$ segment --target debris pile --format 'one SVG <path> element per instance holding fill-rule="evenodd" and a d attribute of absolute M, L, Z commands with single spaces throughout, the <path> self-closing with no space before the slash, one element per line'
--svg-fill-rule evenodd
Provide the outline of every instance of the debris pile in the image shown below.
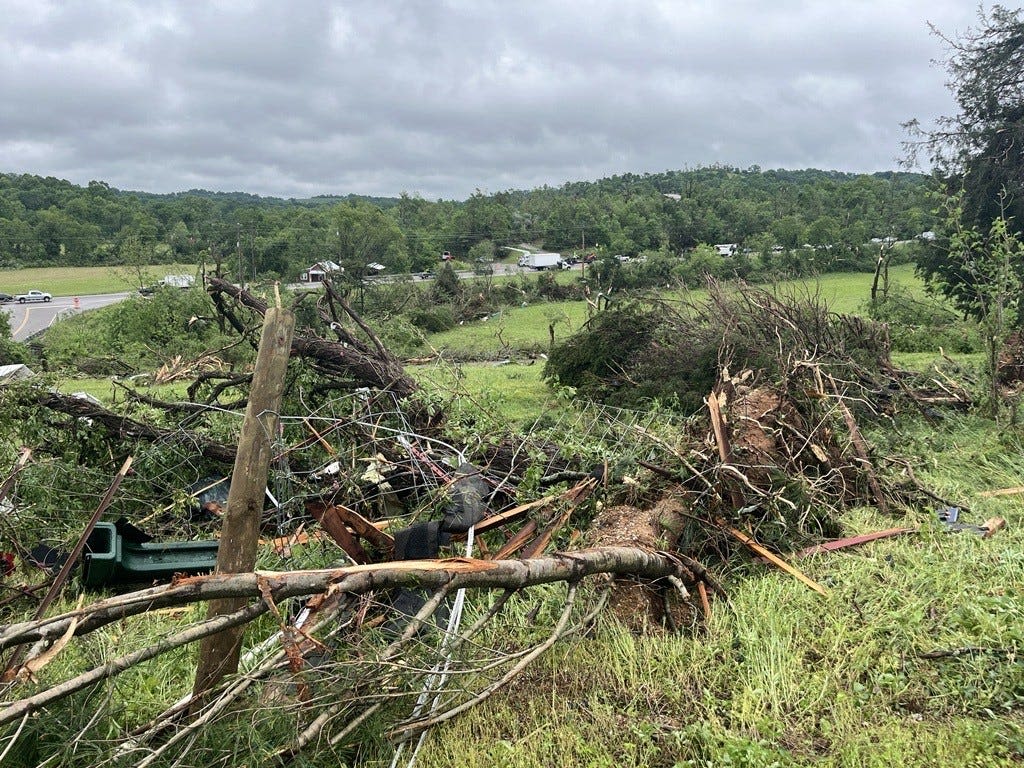
<path fill-rule="evenodd" d="M 358 745 L 370 720 L 387 723 L 387 737 L 404 744 L 506 685 L 555 641 L 588 630 L 604 607 L 634 631 L 697 626 L 724 593 L 708 569 L 742 546 L 790 572 L 814 590 L 825 590 L 775 554 L 839 534 L 842 510 L 858 503 L 893 512 L 922 488 L 877 461 L 858 421 L 892 418 L 902 407 L 962 406 L 970 400 L 948 381 L 925 382 L 890 365 L 883 326 L 830 315 L 815 303 L 785 302 L 748 288 L 731 295 L 714 285 L 707 303 L 680 311 L 610 310 L 563 351 L 579 374 L 589 349 L 601 359 L 582 379 L 591 393 L 649 391 L 686 407 L 688 415 L 580 403 L 518 432 L 494 427 L 471 436 L 447 428 L 445 413 L 419 396 L 418 386 L 338 291 L 329 285 L 316 314 L 322 325 L 295 331 L 278 423 L 269 432 L 269 479 L 249 506 L 262 535 L 260 571 L 185 577 L 49 617 L 37 606 L 48 576 L 38 567 L 13 590 L 0 632 L 8 683 L 0 724 L 11 723 L 169 651 L 272 615 L 277 631 L 251 634 L 240 663 L 247 673 L 198 688 L 156 717 L 115 738 L 115 749 L 143 765 L 191 750 L 190 760 L 216 764 L 217 728 L 242 715 L 288 735 L 272 751 L 281 764 L 318 745 Z M 96 586 L 104 569 L 130 581 L 123 557 L 158 560 L 158 544 L 117 545 L 121 528 L 95 524 L 101 515 L 123 517 L 165 544 L 184 531 L 202 540 L 205 564 L 231 504 L 207 492 L 233 484 L 252 462 L 232 440 L 254 375 L 209 370 L 177 360 L 167 376 L 194 371 L 188 402 L 166 403 L 132 395 L 135 418 L 86 401 L 28 388 L 10 392 L 12 407 L 62 420 L 72 430 L 87 422 L 100 451 L 76 454 L 80 465 L 90 458 L 132 456 L 80 535 L 60 578 L 66 578 L 80 551 L 91 564 L 85 581 Z M 160 638 L 141 639 L 118 658 L 30 688 L 29 682 L 72 640 L 138 615 L 167 608 L 183 609 L 184 626 L 171 619 Z M 46 455 L 67 457 L 59 434 L 20 459 L 0 491 L 24 526 L 0 529 L 14 554 L 32 548 L 32 510 L 55 501 L 38 488 Z M 503 611 L 525 610 L 531 587 L 564 581 L 565 598 L 544 638 L 525 648 L 513 648 L 500 624 Z M 221 279 L 208 286 L 219 314 L 248 340 L 268 303 Z M 200 618 L 185 607 L 212 599 L 233 601 L 230 610 Z M 483 592 L 470 627 L 460 625 L 468 588 Z M 95 720 L 67 724 L 107 741 Z M 451 673 L 466 683 L 446 688 Z M 640 346 L 622 346 L 622 332 Z M 169 558 L 183 553 L 168 543 Z"/>

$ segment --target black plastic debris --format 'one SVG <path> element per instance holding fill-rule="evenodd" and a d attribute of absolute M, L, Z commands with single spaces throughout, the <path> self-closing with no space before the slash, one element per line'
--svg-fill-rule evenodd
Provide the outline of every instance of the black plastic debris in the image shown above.
<path fill-rule="evenodd" d="M 469 463 L 462 463 L 457 471 L 456 476 L 451 485 L 451 502 L 445 511 L 441 526 L 441 530 L 453 533 L 463 533 L 485 517 L 488 511 L 485 500 L 491 491 L 483 477 L 480 469 Z"/>

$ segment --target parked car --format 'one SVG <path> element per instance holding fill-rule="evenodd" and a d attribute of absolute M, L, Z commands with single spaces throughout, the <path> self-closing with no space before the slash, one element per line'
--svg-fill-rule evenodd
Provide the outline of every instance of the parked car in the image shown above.
<path fill-rule="evenodd" d="M 0 293 L 0 303 L 5 303 L 9 302 L 13 300 L 13 296 L 9 294 L 5 293 Z"/>
<path fill-rule="evenodd" d="M 451 261 L 453 258 L 452 254 L 448 251 L 444 251 L 441 256 L 441 260 L 444 261 Z"/>
<path fill-rule="evenodd" d="M 28 292 L 14 296 L 14 300 L 19 303 L 34 302 L 50 302 L 52 299 L 52 294 L 36 290 L 30 290 Z"/>

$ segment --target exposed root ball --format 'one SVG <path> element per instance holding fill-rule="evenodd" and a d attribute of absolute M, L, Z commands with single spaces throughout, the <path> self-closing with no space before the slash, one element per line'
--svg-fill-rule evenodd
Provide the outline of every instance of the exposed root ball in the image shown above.
<path fill-rule="evenodd" d="M 665 499 L 648 510 L 626 505 L 606 507 L 596 516 L 588 533 L 588 545 L 593 546 L 626 546 L 657 550 L 672 549 L 685 519 L 683 505 L 673 499 Z M 665 625 L 666 595 L 649 584 L 627 579 L 616 579 L 607 609 L 625 626 L 635 632 L 645 632 Z"/>

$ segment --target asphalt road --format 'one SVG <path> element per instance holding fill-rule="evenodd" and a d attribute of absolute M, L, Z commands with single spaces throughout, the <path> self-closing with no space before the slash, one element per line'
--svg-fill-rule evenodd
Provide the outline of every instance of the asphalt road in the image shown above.
<path fill-rule="evenodd" d="M 58 317 L 104 306 L 123 300 L 130 294 L 126 292 L 107 294 L 93 295 L 78 297 L 55 297 L 49 302 L 19 304 L 10 302 L 3 305 L 3 310 L 9 314 L 12 337 L 15 341 L 24 341 L 39 332 L 49 327 Z"/>

